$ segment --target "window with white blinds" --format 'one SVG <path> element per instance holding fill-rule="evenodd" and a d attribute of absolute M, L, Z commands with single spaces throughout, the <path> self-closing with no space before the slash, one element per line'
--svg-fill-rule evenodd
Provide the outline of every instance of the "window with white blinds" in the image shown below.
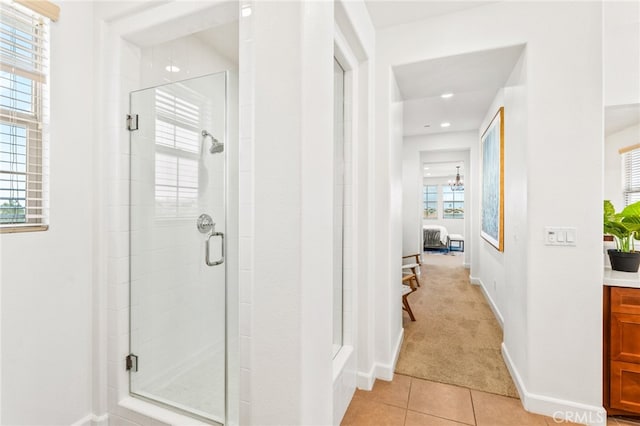
<path fill-rule="evenodd" d="M 48 41 L 49 19 L 17 4 L 1 1 L 0 7 L 0 232 L 46 229 L 48 213 L 47 176 L 47 134 L 45 130 L 48 122 Z"/>
<path fill-rule="evenodd" d="M 199 167 L 198 161 L 201 157 L 200 108 L 196 95 L 179 85 L 170 87 L 156 89 L 155 98 L 155 109 L 156 113 L 155 128 L 156 134 L 155 141 L 156 145 L 155 164 L 155 184 L 156 218 L 171 218 L 190 217 L 197 213 L 198 201 Z"/>
<path fill-rule="evenodd" d="M 632 150 L 628 151 L 623 154 L 624 174 L 624 198 L 625 206 L 640 200 L 640 147 Z"/>

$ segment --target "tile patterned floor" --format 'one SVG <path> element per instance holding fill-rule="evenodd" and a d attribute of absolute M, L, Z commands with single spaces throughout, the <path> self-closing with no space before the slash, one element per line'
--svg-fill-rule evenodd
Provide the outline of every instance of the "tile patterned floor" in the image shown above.
<path fill-rule="evenodd" d="M 482 426 L 549 426 L 559 424 L 551 418 L 526 412 L 518 399 L 511 398 L 451 385 L 433 382 L 396 374 L 392 382 L 376 381 L 372 392 L 357 390 L 342 422 L 342 426 L 365 426 L 369 425 L 384 426 L 459 426 L 463 425 Z"/>
<path fill-rule="evenodd" d="M 357 390 L 341 424 L 345 426 L 456 426 L 549 426 L 575 424 L 568 422 L 556 421 L 552 418 L 530 413 L 523 409 L 520 400 L 461 387 L 395 374 L 393 382 L 376 381 L 372 391 Z M 606 426 L 640 426 L 640 421 L 628 419 L 610 417 Z"/>

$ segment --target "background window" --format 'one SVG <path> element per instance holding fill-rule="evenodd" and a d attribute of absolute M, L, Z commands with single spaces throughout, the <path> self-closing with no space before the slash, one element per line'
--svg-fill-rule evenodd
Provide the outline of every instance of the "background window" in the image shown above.
<path fill-rule="evenodd" d="M 443 219 L 464 219 L 464 190 L 452 191 L 450 187 L 443 185 Z"/>
<path fill-rule="evenodd" d="M 640 149 L 636 148 L 623 154 L 624 172 L 624 202 L 626 206 L 640 200 Z"/>
<path fill-rule="evenodd" d="M 47 80 L 48 76 L 48 36 L 49 20 L 17 4 L 0 3 L 0 231 L 15 231 L 31 227 L 46 229 L 48 203 L 45 185 L 46 179 L 46 154 L 45 133 L 48 102 Z"/>
<path fill-rule="evenodd" d="M 155 103 L 156 118 L 155 123 L 156 134 L 155 175 L 155 189 L 156 217 L 171 218 L 190 217 L 198 212 L 199 163 L 201 152 L 202 137 L 200 133 L 200 108 L 196 99 L 192 99 L 195 95 L 190 95 L 188 91 L 182 91 L 180 86 L 175 86 L 172 92 L 170 88 L 156 90 Z"/>
<path fill-rule="evenodd" d="M 423 215 L 424 219 L 437 219 L 437 208 L 438 196 L 437 185 L 424 185 L 423 188 L 423 208 L 424 210 Z"/>

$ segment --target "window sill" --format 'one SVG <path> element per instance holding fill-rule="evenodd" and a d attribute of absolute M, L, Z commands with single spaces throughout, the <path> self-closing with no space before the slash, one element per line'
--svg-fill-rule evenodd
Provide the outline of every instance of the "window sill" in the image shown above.
<path fill-rule="evenodd" d="M 20 233 L 46 231 L 50 227 L 47 225 L 26 225 L 24 226 L 14 226 L 0 227 L 0 234 Z"/>

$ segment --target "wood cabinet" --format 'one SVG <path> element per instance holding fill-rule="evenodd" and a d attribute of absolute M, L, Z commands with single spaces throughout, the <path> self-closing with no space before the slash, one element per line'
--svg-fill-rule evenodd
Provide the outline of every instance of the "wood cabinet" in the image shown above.
<path fill-rule="evenodd" d="M 604 394 L 604 405 L 610 415 L 622 414 L 633 415 L 640 415 L 640 289 L 619 287 L 610 287 L 604 286 L 604 293 Z"/>

